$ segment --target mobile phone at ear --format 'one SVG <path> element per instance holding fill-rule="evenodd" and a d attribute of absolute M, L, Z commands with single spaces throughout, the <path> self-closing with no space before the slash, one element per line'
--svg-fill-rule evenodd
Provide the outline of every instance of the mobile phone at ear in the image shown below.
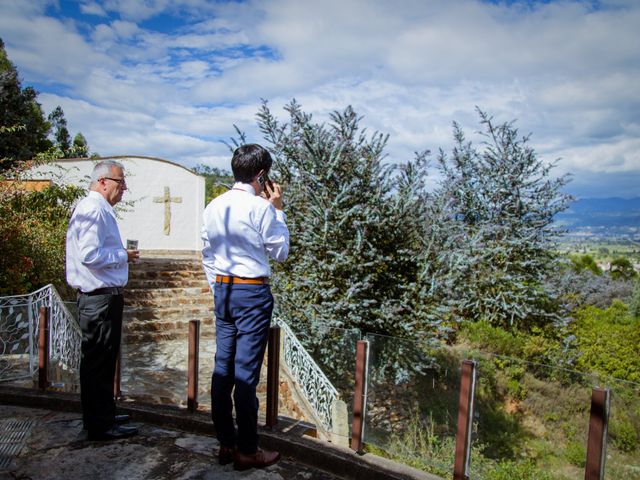
<path fill-rule="evenodd" d="M 266 173 L 258 176 L 258 181 L 261 186 L 264 193 L 267 198 L 271 197 L 266 187 L 264 186 L 267 186 L 271 189 L 273 189 L 273 185 L 267 174 Z"/>

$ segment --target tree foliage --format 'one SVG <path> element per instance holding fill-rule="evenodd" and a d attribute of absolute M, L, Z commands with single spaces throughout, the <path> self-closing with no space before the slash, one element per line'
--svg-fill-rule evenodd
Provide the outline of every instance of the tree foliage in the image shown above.
<path fill-rule="evenodd" d="M 64 294 L 67 290 L 64 259 L 66 231 L 73 204 L 85 193 L 83 189 L 74 186 L 53 184 L 42 191 L 29 191 L 24 188 L 23 178 L 25 170 L 31 166 L 27 163 L 15 168 L 3 171 L 0 175 L 0 242 L 3 252 L 0 258 L 0 295 L 10 295 L 28 293 L 47 284 L 52 283 Z"/>
<path fill-rule="evenodd" d="M 45 119 L 40 105 L 37 101 L 37 92 L 31 87 L 23 88 L 19 79 L 17 70 L 6 54 L 3 42 L 0 38 L 0 127 L 3 131 L 0 137 L 0 171 L 10 168 L 15 162 L 33 159 L 37 153 L 45 151 L 52 147 L 52 143 L 47 137 L 51 126 Z"/>
<path fill-rule="evenodd" d="M 579 370 L 584 371 L 597 372 L 620 379 L 636 382 L 640 382 L 640 357 L 637 352 L 640 344 L 640 323 L 630 314 L 628 306 L 616 299 L 608 309 L 601 309 L 591 306 L 586 306 L 576 311 L 576 321 L 572 326 L 572 330 L 576 337 L 576 348 L 580 353 L 575 364 Z"/>
<path fill-rule="evenodd" d="M 350 107 L 341 112 L 333 112 L 329 124 L 316 124 L 294 101 L 286 107 L 289 117 L 289 123 L 280 124 L 264 103 L 258 116 L 259 125 L 275 154 L 274 174 L 286 189 L 287 212 L 291 235 L 291 259 L 281 266 L 280 272 L 285 280 L 280 306 L 289 315 L 305 323 L 309 321 L 331 324 L 336 327 L 358 328 L 364 331 L 405 337 L 411 335 L 421 336 L 427 326 L 419 321 L 421 307 L 413 295 L 419 268 L 414 260 L 420 248 L 415 215 L 410 213 L 419 209 L 423 199 L 422 176 L 412 174 L 412 169 L 419 169 L 425 165 L 422 157 L 402 168 L 382 163 L 387 137 L 376 132 L 369 136 L 358 127 L 360 119 Z"/>
<path fill-rule="evenodd" d="M 455 147 L 450 157 L 441 151 L 435 169 L 441 181 L 435 190 L 428 191 L 429 152 L 418 153 L 409 162 L 394 164 L 385 159 L 386 136 L 378 132 L 369 133 L 359 125 L 362 119 L 349 107 L 331 114 L 327 123 L 318 123 L 294 101 L 286 106 L 287 122 L 281 123 L 264 102 L 258 114 L 258 125 L 274 157 L 274 175 L 285 188 L 291 243 L 289 262 L 276 266 L 280 312 L 301 330 L 325 336 L 346 329 L 424 341 L 446 334 L 455 321 L 484 319 L 494 325 L 521 327 L 544 324 L 556 318 L 553 294 L 545 288 L 544 278 L 554 264 L 554 239 L 561 233 L 552 227 L 553 215 L 566 207 L 570 198 L 559 191 L 568 178 L 551 178 L 552 165 L 543 164 L 510 122 L 496 126 L 487 115 L 479 111 L 481 124 L 485 129 L 486 142 L 480 150 L 465 140 L 462 130 L 454 124 Z M 401 345 L 393 357 L 402 361 Z"/>
<path fill-rule="evenodd" d="M 51 282 L 63 293 L 67 289 L 64 272 L 65 235 L 72 206 L 85 191 L 77 187 L 53 184 L 42 191 L 28 191 L 25 181 L 25 172 L 34 165 L 53 160 L 74 152 L 89 152 L 84 136 L 78 134 L 71 145 L 63 111 L 59 106 L 52 114 L 51 119 L 56 126 L 54 142 L 48 139 L 51 125 L 44 117 L 41 107 L 36 101 L 37 93 L 30 87 L 22 88 L 17 71 L 6 55 L 4 44 L 0 39 L 0 243 L 2 250 L 0 257 L 0 294 L 18 294 L 30 292 Z"/>
<path fill-rule="evenodd" d="M 553 317 L 554 293 L 545 288 L 545 278 L 554 267 L 556 241 L 563 232 L 554 227 L 553 216 L 566 208 L 572 198 L 560 191 L 568 182 L 568 176 L 554 178 L 551 174 L 554 163 L 547 164 L 540 160 L 530 145 L 528 136 L 521 137 L 512 122 L 496 125 L 486 113 L 478 111 L 485 141 L 479 149 L 466 140 L 460 127 L 454 123 L 455 146 L 450 156 L 441 151 L 438 157 L 439 170 L 443 178 L 436 194 L 447 208 L 442 213 L 447 216 L 430 219 L 451 224 L 446 234 L 456 239 L 451 249 L 444 250 L 444 258 L 450 267 L 445 273 L 443 285 L 449 301 L 449 311 L 455 319 L 479 320 L 483 319 L 494 325 L 523 327 L 528 328 L 533 324 L 548 323 Z"/>
<path fill-rule="evenodd" d="M 40 154 L 44 152 L 53 152 L 57 158 L 89 157 L 89 147 L 85 138 L 81 133 L 76 134 L 72 142 L 62 108 L 58 106 L 49 115 L 47 120 L 37 99 L 37 92 L 31 87 L 23 88 L 16 68 L 7 56 L 3 42 L 0 38 L 0 133 L 0 171 L 10 169 L 17 164 L 35 159 Z"/>
<path fill-rule="evenodd" d="M 233 185 L 234 181 L 233 175 L 227 171 L 206 165 L 200 164 L 193 168 L 192 171 L 197 174 L 205 177 L 205 206 L 214 198 L 228 190 Z"/>

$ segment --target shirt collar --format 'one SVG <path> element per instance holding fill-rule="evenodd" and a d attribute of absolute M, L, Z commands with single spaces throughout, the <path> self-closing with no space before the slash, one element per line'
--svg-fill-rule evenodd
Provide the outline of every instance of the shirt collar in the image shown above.
<path fill-rule="evenodd" d="M 240 182 L 236 182 L 231 189 L 236 190 L 240 190 L 244 191 L 253 195 L 255 195 L 255 190 L 253 186 L 249 184 Z"/>
<path fill-rule="evenodd" d="M 90 190 L 88 194 L 88 196 L 98 200 L 107 208 L 113 212 L 113 208 L 109 202 L 105 199 L 103 195 L 96 191 L 92 190 Z"/>

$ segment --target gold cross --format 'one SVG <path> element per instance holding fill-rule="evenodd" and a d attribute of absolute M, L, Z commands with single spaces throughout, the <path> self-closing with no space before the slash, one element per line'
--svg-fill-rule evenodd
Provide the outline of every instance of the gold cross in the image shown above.
<path fill-rule="evenodd" d="M 164 211 L 164 235 L 170 235 L 170 224 L 171 216 L 170 203 L 182 203 L 182 197 L 170 197 L 170 190 L 168 186 L 164 186 L 164 196 L 160 197 L 156 197 L 152 200 L 156 203 L 164 203 L 165 206 Z"/>

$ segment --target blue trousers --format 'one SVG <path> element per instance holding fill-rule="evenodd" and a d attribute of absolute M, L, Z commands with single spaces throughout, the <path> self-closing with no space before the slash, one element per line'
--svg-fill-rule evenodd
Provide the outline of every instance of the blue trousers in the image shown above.
<path fill-rule="evenodd" d="M 215 283 L 214 290 L 216 329 L 216 350 L 214 371 L 212 377 L 211 397 L 212 401 L 212 418 L 220 444 L 227 447 L 235 447 L 243 453 L 252 454 L 257 450 L 258 442 L 257 428 L 258 408 L 256 389 L 258 383 L 269 331 L 274 302 L 269 285 Z M 232 413 L 235 404 L 237 435 L 234 427 Z"/>

